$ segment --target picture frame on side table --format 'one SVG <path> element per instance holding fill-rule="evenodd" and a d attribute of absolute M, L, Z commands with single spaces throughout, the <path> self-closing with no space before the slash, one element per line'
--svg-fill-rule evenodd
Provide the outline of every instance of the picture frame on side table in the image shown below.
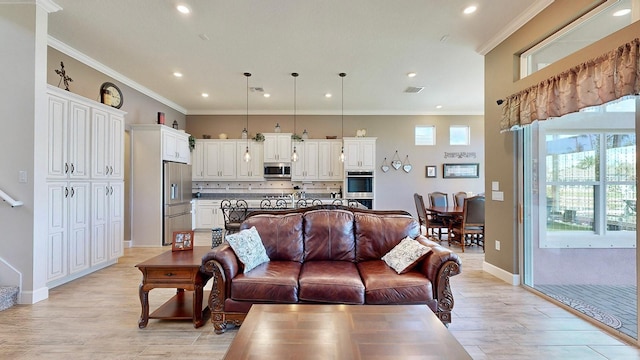
<path fill-rule="evenodd" d="M 434 165 L 427 165 L 426 168 L 426 178 L 436 178 L 437 176 L 437 167 Z"/>
<path fill-rule="evenodd" d="M 447 164 L 443 164 L 443 178 L 479 178 L 479 163 L 449 163 Z"/>
<path fill-rule="evenodd" d="M 174 231 L 173 234 L 172 251 L 178 251 L 193 250 L 194 235 L 194 231 Z"/>

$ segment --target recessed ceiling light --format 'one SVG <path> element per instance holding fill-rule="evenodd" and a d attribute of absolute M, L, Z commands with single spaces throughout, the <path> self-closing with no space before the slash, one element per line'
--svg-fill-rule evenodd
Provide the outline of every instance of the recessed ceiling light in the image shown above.
<path fill-rule="evenodd" d="M 332 94 L 331 93 L 327 93 L 323 96 L 325 96 L 325 98 L 331 98 L 332 96 Z"/>
<path fill-rule="evenodd" d="M 183 74 L 179 72 L 174 72 L 173 74 L 174 76 L 179 78 L 183 76 Z"/>
<path fill-rule="evenodd" d="M 207 93 L 202 93 L 201 96 L 205 98 L 209 97 L 209 94 Z"/>
<path fill-rule="evenodd" d="M 411 78 L 415 77 L 417 74 L 414 72 L 410 72 L 406 74 L 408 75 L 407 76 Z"/>
<path fill-rule="evenodd" d="M 176 9 L 180 12 L 184 14 L 188 14 L 192 11 L 185 5 L 181 5 L 183 4 L 176 6 Z"/>
<path fill-rule="evenodd" d="M 613 16 L 620 17 L 618 16 L 623 16 L 629 14 L 631 11 L 631 9 L 622 9 L 613 13 Z"/>
<path fill-rule="evenodd" d="M 469 14 L 473 13 L 477 10 L 477 6 L 473 5 L 465 8 L 463 12 L 465 13 L 463 14 Z"/>
<path fill-rule="evenodd" d="M 438 105 L 437 104 L 436 109 L 440 109 L 444 106 L 441 105 Z"/>
<path fill-rule="evenodd" d="M 264 93 L 264 95 L 262 95 L 266 98 L 269 98 L 271 95 L 268 93 Z"/>

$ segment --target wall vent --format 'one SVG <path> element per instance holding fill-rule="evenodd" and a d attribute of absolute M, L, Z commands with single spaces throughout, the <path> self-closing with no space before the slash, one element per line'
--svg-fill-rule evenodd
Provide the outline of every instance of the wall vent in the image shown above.
<path fill-rule="evenodd" d="M 425 87 L 415 87 L 409 86 L 403 91 L 406 93 L 417 93 L 421 92 L 424 88 Z"/>

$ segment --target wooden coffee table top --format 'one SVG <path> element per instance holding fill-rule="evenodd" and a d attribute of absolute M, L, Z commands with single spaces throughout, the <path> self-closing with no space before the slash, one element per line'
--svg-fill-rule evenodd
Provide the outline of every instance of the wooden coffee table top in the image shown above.
<path fill-rule="evenodd" d="M 470 355 L 426 305 L 358 305 L 272 304 L 253 305 L 227 352 L 225 359 L 398 359 L 416 359 L 420 358 L 447 359 L 471 359 Z"/>

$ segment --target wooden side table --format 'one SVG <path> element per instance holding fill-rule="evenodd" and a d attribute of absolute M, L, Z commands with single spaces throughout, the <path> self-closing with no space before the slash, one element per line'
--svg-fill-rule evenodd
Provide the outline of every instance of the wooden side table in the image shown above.
<path fill-rule="evenodd" d="M 138 324 L 139 328 L 146 328 L 149 319 L 192 319 L 195 328 L 204 325 L 206 315 L 209 310 L 206 302 L 202 303 L 204 294 L 203 288 L 211 277 L 199 271 L 202 261 L 202 257 L 212 249 L 206 246 L 199 246 L 187 251 L 168 251 L 136 265 L 143 275 L 142 281 L 139 287 L 139 294 L 142 308 L 142 312 Z M 155 288 L 177 288 L 177 294 L 149 315 L 149 291 Z"/>

